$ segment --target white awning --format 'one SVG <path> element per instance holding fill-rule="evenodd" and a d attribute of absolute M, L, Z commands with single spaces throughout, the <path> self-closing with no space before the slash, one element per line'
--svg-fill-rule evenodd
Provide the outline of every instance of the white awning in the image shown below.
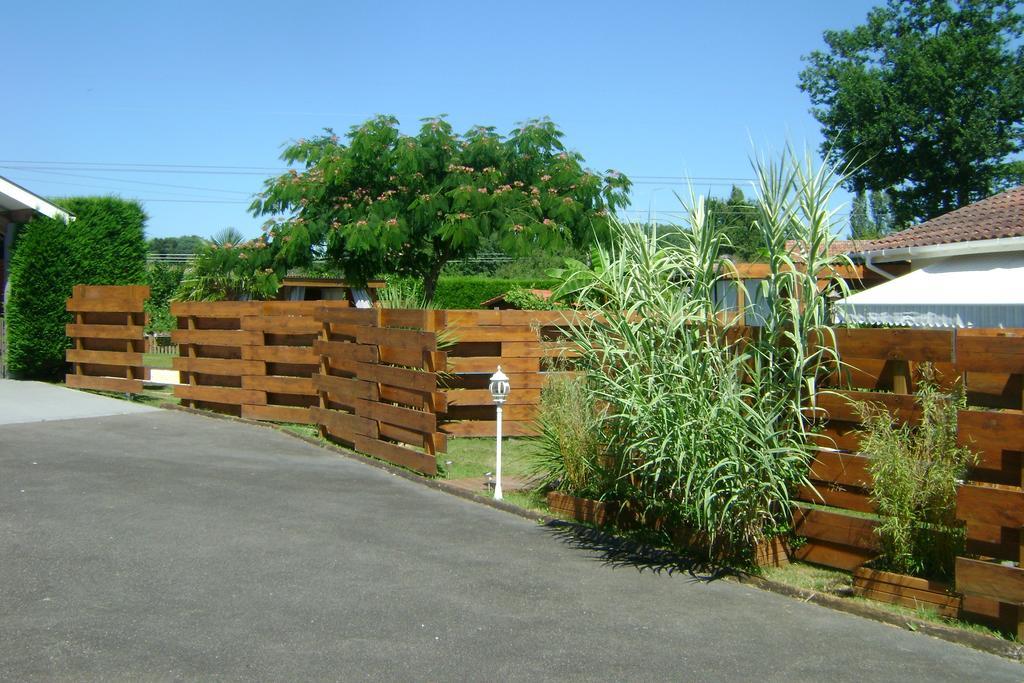
<path fill-rule="evenodd" d="M 1012 252 L 953 257 L 929 265 L 903 276 L 850 296 L 835 303 L 835 317 L 838 322 L 861 324 L 880 324 L 916 327 L 971 328 L 991 327 L 1004 328 L 1024 327 L 1024 252 Z"/>

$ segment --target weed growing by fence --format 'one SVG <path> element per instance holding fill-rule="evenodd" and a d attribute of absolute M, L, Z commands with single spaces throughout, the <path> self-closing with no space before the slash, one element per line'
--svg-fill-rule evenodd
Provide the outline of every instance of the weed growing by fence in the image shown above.
<path fill-rule="evenodd" d="M 955 557 L 963 552 L 965 531 L 956 518 L 957 483 L 977 457 L 969 449 L 957 443 L 957 413 L 967 405 L 963 385 L 958 383 L 952 395 L 942 394 L 936 383 L 932 366 L 924 363 L 921 367 L 916 399 L 921 411 L 921 421 L 917 425 L 901 422 L 880 405 L 865 403 L 856 405 L 864 424 L 861 434 L 861 449 L 872 455 L 869 469 L 873 478 L 872 497 L 881 519 L 877 530 L 883 555 L 874 563 L 880 569 L 930 578 L 949 579 L 953 578 Z"/>

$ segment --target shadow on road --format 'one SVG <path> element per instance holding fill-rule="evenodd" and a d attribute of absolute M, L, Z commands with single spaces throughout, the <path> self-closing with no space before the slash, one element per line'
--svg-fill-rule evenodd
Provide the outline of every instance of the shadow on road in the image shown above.
<path fill-rule="evenodd" d="M 705 561 L 668 550 L 656 548 L 631 539 L 618 537 L 594 528 L 568 522 L 555 520 L 545 524 L 545 529 L 560 541 L 571 547 L 592 552 L 597 560 L 614 568 L 629 567 L 658 574 L 686 573 L 698 582 L 716 580 L 730 574 L 727 569 L 711 566 Z"/>

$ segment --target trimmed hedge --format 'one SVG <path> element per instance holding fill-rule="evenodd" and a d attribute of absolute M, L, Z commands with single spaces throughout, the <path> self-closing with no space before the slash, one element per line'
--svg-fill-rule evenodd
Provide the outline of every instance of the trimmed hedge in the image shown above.
<path fill-rule="evenodd" d="M 144 212 L 138 203 L 109 197 L 83 197 L 60 200 L 60 205 L 75 215 L 77 219 L 69 224 L 55 219 L 39 218 L 21 227 L 10 265 L 10 295 L 6 307 L 8 343 L 8 369 L 17 378 L 53 380 L 62 379 L 66 367 L 64 357 L 68 343 L 64 326 L 70 319 L 64 308 L 75 284 L 114 285 L 143 284 L 145 280 Z"/>
<path fill-rule="evenodd" d="M 433 302 L 434 307 L 440 309 L 483 309 L 482 302 L 503 294 L 517 287 L 524 289 L 551 289 L 557 284 L 556 280 L 546 278 L 528 279 L 502 279 L 483 277 L 463 276 L 465 277 L 441 277 L 438 283 Z"/>

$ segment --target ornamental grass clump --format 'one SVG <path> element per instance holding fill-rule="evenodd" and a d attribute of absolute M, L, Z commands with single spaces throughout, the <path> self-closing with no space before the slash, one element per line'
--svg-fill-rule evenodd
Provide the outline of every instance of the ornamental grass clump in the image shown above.
<path fill-rule="evenodd" d="M 807 483 L 809 419 L 803 409 L 836 356 L 825 304 L 828 287 L 819 288 L 819 278 L 830 279 L 842 291 L 843 283 L 834 277 L 835 267 L 846 259 L 829 255 L 837 224 L 828 203 L 843 178 L 789 153 L 778 163 L 754 162 L 758 177 L 757 222 L 767 254 L 768 275 L 758 286 L 759 305 L 755 316 L 761 327 L 753 333 L 739 329 L 734 312 L 724 310 L 722 291 L 735 286 L 735 269 L 725 256 L 729 245 L 706 214 L 702 197 L 689 201 L 686 224 L 669 241 L 636 224 L 614 223 L 611 245 L 595 249 L 590 266 L 570 261 L 557 294 L 573 296 L 582 308 L 598 314 L 565 331 L 581 352 L 578 364 L 594 404 L 602 406 L 600 428 L 608 460 L 614 462 L 611 497 L 617 499 L 640 520 L 667 531 L 685 531 L 716 559 L 749 557 L 756 544 L 790 525 L 790 495 L 797 485 Z M 785 245 L 790 238 L 802 244 L 804 264 L 797 264 Z"/>
<path fill-rule="evenodd" d="M 943 394 L 937 385 L 933 367 L 924 363 L 919 370 L 919 381 L 915 396 L 920 412 L 920 422 L 916 424 L 901 422 L 881 405 L 869 403 L 856 404 L 864 426 L 861 431 L 861 450 L 871 456 L 869 468 L 873 482 L 871 495 L 881 519 L 877 527 L 882 553 L 873 565 L 878 569 L 928 578 L 949 580 L 953 577 L 956 556 L 964 551 L 965 529 L 956 518 L 957 482 L 963 479 L 969 466 L 976 461 L 976 455 L 969 449 L 959 444 L 957 437 L 957 413 L 967 405 L 963 384 L 958 382 L 950 394 Z"/>
<path fill-rule="evenodd" d="M 542 390 L 537 419 L 539 432 L 538 445 L 531 462 L 531 473 L 537 480 L 539 490 L 556 490 L 575 496 L 600 499 L 609 491 L 611 476 L 604 454 L 604 440 L 601 430 L 601 416 L 586 382 L 572 377 L 556 376 L 549 380 Z"/>

